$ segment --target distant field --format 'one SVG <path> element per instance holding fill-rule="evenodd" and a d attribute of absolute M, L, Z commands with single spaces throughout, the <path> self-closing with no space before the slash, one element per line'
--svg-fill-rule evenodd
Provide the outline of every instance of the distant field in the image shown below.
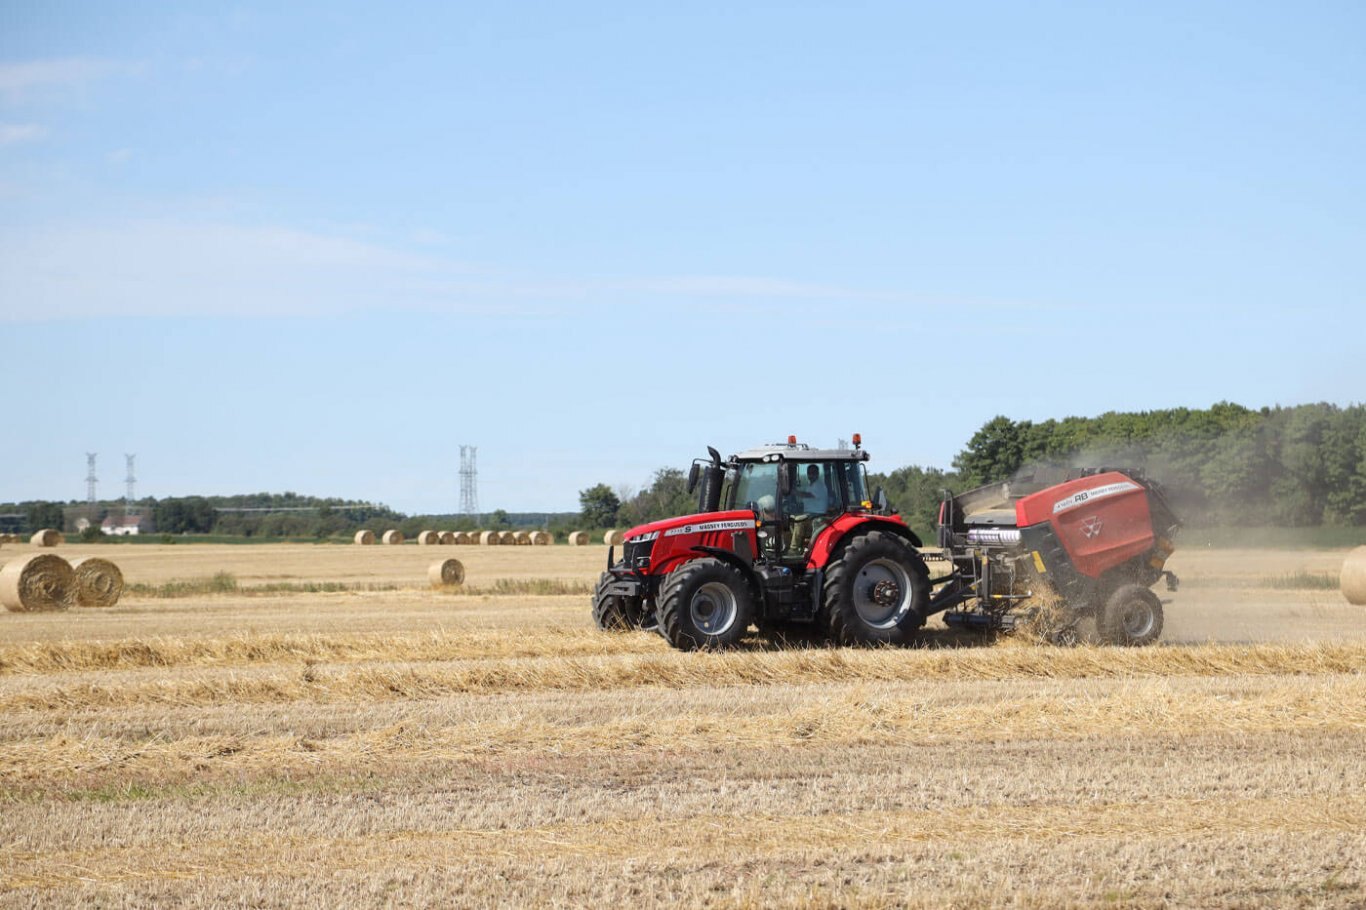
<path fill-rule="evenodd" d="M 1349 548 L 1366 544 L 1366 527 L 1320 527 L 1300 528 L 1271 526 L 1265 527 L 1209 528 L 1190 528 L 1182 531 L 1181 540 L 1183 546 L 1196 547 L 1279 549 L 1324 549 Z"/>
<path fill-rule="evenodd" d="M 1366 609 L 1349 606 L 1320 580 L 1337 572 L 1345 551 L 1195 549 L 1180 550 L 1171 564 L 1187 583 L 1168 599 L 1167 646 L 1138 650 L 1036 647 L 1017 640 L 979 647 L 932 629 L 923 648 L 903 650 L 782 650 L 759 638 L 734 654 L 679 655 L 650 633 L 608 635 L 590 628 L 586 597 L 448 593 L 426 587 L 426 563 L 448 555 L 465 561 L 470 586 L 491 590 L 500 579 L 590 584 L 606 559 L 606 548 L 330 547 L 285 544 L 60 548 L 116 558 L 130 582 L 151 585 L 230 572 L 240 589 L 219 595 L 127 598 L 113 609 L 0 617 L 0 906 L 399 904 L 810 906 L 1360 906 L 1366 902 Z M 329 593 L 255 593 L 253 586 L 333 582 L 357 587 Z M 4 546 L 0 561 L 29 548 Z"/>

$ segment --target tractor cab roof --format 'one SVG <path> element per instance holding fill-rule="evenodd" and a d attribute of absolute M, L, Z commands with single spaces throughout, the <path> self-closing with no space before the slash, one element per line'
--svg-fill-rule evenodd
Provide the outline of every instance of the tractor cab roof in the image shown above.
<path fill-rule="evenodd" d="M 770 462 L 781 461 L 817 462 L 840 461 L 866 461 L 870 458 L 869 453 L 861 448 L 841 449 L 815 449 L 801 443 L 777 443 L 754 448 L 732 455 L 730 461 L 736 463 Z"/>

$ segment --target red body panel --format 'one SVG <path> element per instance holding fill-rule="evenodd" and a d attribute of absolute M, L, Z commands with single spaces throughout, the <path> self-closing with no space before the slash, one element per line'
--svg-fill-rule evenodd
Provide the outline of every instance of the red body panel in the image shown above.
<path fill-rule="evenodd" d="M 1080 573 L 1095 579 L 1109 570 L 1151 550 L 1155 542 L 1146 489 L 1120 472 L 1108 472 L 1060 484 L 1020 499 L 1016 504 L 1016 522 L 1021 528 L 1048 522 Z"/>
<path fill-rule="evenodd" d="M 748 535 L 751 553 L 758 553 L 758 547 L 755 514 L 747 509 L 700 514 L 667 519 L 632 528 L 624 537 L 628 541 L 652 535 L 656 540 L 651 554 L 649 574 L 664 574 L 673 570 L 679 564 L 699 557 L 692 549 L 702 545 L 732 550 L 733 534 L 740 532 Z"/>
<path fill-rule="evenodd" d="M 682 563 L 699 557 L 692 549 L 703 545 L 732 550 L 733 534 L 739 531 L 748 535 L 751 553 L 759 554 L 755 514 L 749 510 L 731 510 L 662 520 L 633 528 L 626 533 L 625 540 L 629 541 L 652 535 L 656 540 L 651 555 L 649 575 L 667 574 Z M 835 546 L 850 531 L 870 525 L 894 528 L 903 535 L 907 529 L 901 518 L 859 513 L 847 513 L 839 516 L 819 533 L 815 541 L 807 565 L 808 570 L 826 567 Z"/>

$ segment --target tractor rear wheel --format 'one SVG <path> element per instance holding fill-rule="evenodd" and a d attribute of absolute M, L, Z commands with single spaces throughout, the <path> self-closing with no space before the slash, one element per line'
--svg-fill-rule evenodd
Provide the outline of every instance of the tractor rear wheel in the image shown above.
<path fill-rule="evenodd" d="M 643 606 L 640 598 L 606 594 L 605 589 L 614 577 L 610 572 L 604 572 L 600 578 L 595 591 L 593 602 L 593 617 L 597 628 L 606 631 L 633 631 L 641 628 L 643 621 Z"/>
<path fill-rule="evenodd" d="M 852 540 L 826 569 L 823 599 L 832 637 L 841 644 L 904 644 L 922 625 L 930 591 L 927 568 L 918 553 L 899 536 L 879 531 L 871 531 Z"/>
<path fill-rule="evenodd" d="M 1164 619 L 1161 601 L 1149 588 L 1138 584 L 1125 584 L 1116 589 L 1108 598 L 1097 617 L 1097 633 L 1102 643 L 1126 646 L 1143 646 L 1155 642 L 1161 634 Z"/>
<path fill-rule="evenodd" d="M 698 558 L 665 576 L 658 599 L 659 631 L 678 650 L 721 649 L 734 645 L 748 630 L 754 614 L 753 598 L 748 582 L 738 570 L 722 561 L 714 558 Z"/>

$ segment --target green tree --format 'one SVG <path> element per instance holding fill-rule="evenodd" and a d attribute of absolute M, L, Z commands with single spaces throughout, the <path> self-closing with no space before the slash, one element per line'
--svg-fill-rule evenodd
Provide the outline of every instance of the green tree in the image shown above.
<path fill-rule="evenodd" d="M 616 520 L 625 526 L 634 526 L 665 518 L 694 513 L 697 508 L 697 502 L 693 494 L 687 493 L 685 472 L 674 468 L 660 468 L 655 474 L 651 483 L 628 501 L 621 504 Z"/>
<path fill-rule="evenodd" d="M 1293 409 L 1280 438 L 1279 463 L 1281 474 L 1273 485 L 1277 514 L 1281 521 L 1292 526 L 1309 526 L 1322 524 L 1327 492 L 1327 473 L 1325 441 L 1329 423 L 1328 405 L 1309 405 Z"/>
<path fill-rule="evenodd" d="M 959 475 L 931 467 L 910 466 L 897 469 L 886 475 L 869 474 L 870 488 L 884 488 L 894 509 L 899 512 L 910 527 L 928 543 L 935 539 L 935 526 L 943 491 L 947 489 L 961 493 Z"/>
<path fill-rule="evenodd" d="M 621 505 L 620 500 L 610 487 L 601 483 L 580 492 L 581 517 L 586 526 L 593 528 L 604 528 L 611 527 L 616 523 L 618 511 Z"/>
<path fill-rule="evenodd" d="M 1031 425 L 1027 422 L 1018 424 L 1004 416 L 997 416 L 982 427 L 969 441 L 965 449 L 953 461 L 954 466 L 964 478 L 964 482 L 970 487 L 1007 479 L 1022 465 L 1025 459 L 1026 434 Z"/>
<path fill-rule="evenodd" d="M 64 512 L 60 503 L 44 501 L 38 501 L 27 504 L 26 513 L 29 531 L 34 532 L 42 529 L 49 528 L 60 530 L 64 529 Z"/>

